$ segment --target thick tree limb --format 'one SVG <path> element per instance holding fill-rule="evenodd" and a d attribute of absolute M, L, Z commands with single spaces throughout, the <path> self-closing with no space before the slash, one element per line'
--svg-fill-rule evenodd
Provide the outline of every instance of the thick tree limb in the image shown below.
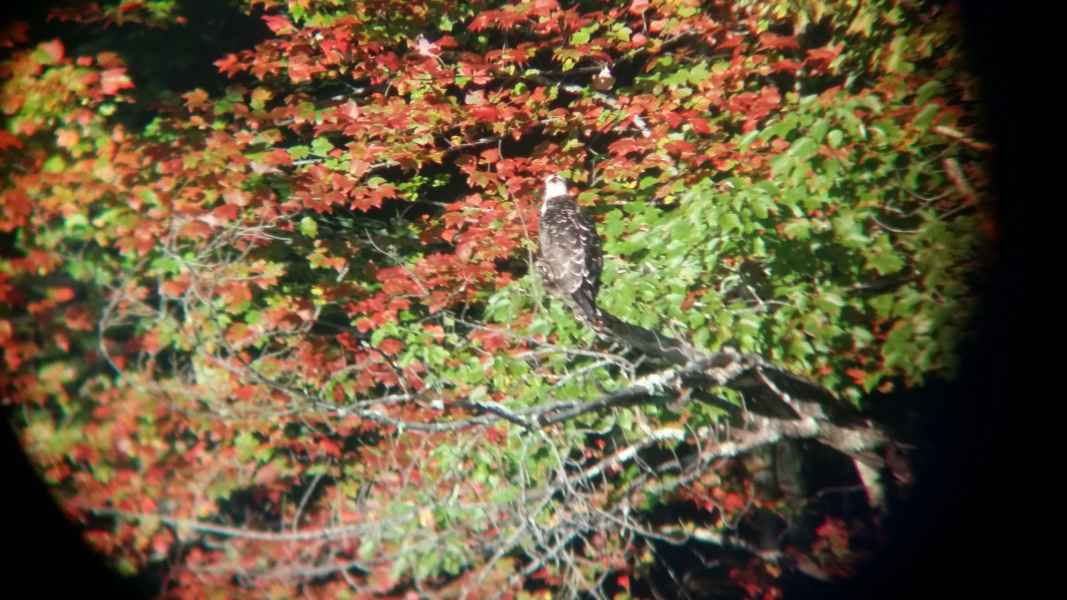
<path fill-rule="evenodd" d="M 881 429 L 863 417 L 856 408 L 836 396 L 824 387 L 774 365 L 757 355 L 740 353 L 730 347 L 715 353 L 706 353 L 681 340 L 624 322 L 604 311 L 602 321 L 597 330 L 601 335 L 621 341 L 636 350 L 658 360 L 683 366 L 662 372 L 652 379 L 662 388 L 692 386 L 694 395 L 700 398 L 713 398 L 704 387 L 721 386 L 739 391 L 745 396 L 746 409 L 767 419 L 783 421 L 775 429 L 788 422 L 809 421 L 817 426 L 811 437 L 851 457 L 867 491 L 871 505 L 877 509 L 884 505 L 884 489 L 880 479 L 880 469 L 886 464 L 879 453 L 891 440 Z M 624 402 L 626 396 L 617 392 L 612 396 Z"/>

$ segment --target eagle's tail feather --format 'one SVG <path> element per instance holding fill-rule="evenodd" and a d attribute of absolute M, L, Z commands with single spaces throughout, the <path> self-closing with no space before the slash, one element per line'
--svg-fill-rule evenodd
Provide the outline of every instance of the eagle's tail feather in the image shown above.
<path fill-rule="evenodd" d="M 586 295 L 581 293 L 572 294 L 572 298 L 580 313 L 579 317 L 588 323 L 595 326 L 599 326 L 603 320 L 603 315 L 595 301 Z"/>

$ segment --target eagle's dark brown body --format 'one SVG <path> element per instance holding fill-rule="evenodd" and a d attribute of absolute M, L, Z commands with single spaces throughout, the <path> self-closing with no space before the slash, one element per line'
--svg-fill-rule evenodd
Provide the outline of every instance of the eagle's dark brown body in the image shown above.
<path fill-rule="evenodd" d="M 565 182 L 561 177 L 552 176 L 546 179 L 545 196 L 540 213 L 540 254 L 537 263 L 538 269 L 547 290 L 567 303 L 576 313 L 579 318 L 595 325 L 601 323 L 602 315 L 596 304 L 603 259 L 600 239 L 597 234 L 594 221 L 585 211 L 581 209 L 567 191 Z"/>

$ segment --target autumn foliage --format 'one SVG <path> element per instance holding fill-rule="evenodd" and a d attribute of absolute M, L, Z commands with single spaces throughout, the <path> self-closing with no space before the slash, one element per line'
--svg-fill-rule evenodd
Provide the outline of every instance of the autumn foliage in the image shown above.
<path fill-rule="evenodd" d="M 138 29 L 197 30 L 180 2 L 111 0 L 64 8 L 51 21 L 98 42 L 35 41 L 32 23 L 1 31 L 0 229 L 6 245 L 0 268 L 0 389 L 27 451 L 67 512 L 122 573 L 165 572 L 167 597 L 402 597 L 410 591 L 445 597 L 540 597 L 594 590 L 608 598 L 680 593 L 663 573 L 668 544 L 688 544 L 704 557 L 728 551 L 719 579 L 747 598 L 775 598 L 788 574 L 841 579 L 876 551 L 874 513 L 839 511 L 814 489 L 787 490 L 764 477 L 785 460 L 773 446 L 747 457 L 703 459 L 702 449 L 729 420 L 720 408 L 661 389 L 659 399 L 530 427 L 523 417 L 601 398 L 653 371 L 641 357 L 598 337 L 542 292 L 533 268 L 541 181 L 549 173 L 566 175 L 597 220 L 606 255 L 600 306 L 624 321 L 675 334 L 710 352 L 728 345 L 766 357 L 824 385 L 861 409 L 868 394 L 953 373 L 955 343 L 968 324 L 970 288 L 985 240 L 996 231 L 986 215 L 985 157 L 972 78 L 963 70 L 953 11 L 888 0 L 867 3 L 639 0 L 619 2 L 379 0 L 249 0 L 239 4 L 250 27 L 264 25 L 260 42 L 215 58 L 216 77 L 193 88 L 145 92 L 124 55 L 101 45 Z M 776 547 L 745 538 L 756 514 L 781 524 Z M 740 407 L 745 398 L 724 390 L 723 399 Z M 606 64 L 614 81 L 593 83 Z"/>

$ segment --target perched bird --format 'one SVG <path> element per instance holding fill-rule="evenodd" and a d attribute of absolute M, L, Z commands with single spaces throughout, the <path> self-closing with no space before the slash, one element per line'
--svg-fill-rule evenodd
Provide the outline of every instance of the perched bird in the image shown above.
<path fill-rule="evenodd" d="M 599 91 L 604 92 L 611 90 L 615 82 L 615 78 L 612 73 L 608 65 L 604 64 L 599 72 L 595 75 L 593 77 L 591 81 L 593 88 Z"/>
<path fill-rule="evenodd" d="M 558 175 L 551 175 L 545 179 L 544 197 L 540 212 L 540 250 L 537 267 L 546 288 L 549 292 L 563 300 L 575 313 L 578 318 L 593 326 L 601 325 L 603 316 L 596 303 L 600 283 L 599 279 L 603 263 L 601 243 L 593 220 L 575 201 L 568 191 L 566 180 Z"/>

